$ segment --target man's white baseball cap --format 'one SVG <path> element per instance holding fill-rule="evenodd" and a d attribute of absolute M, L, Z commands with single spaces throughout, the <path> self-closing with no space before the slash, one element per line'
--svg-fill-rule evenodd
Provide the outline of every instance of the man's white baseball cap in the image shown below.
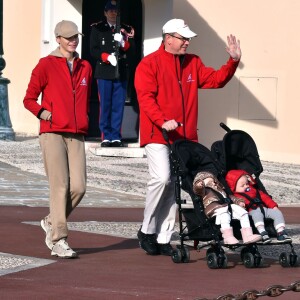
<path fill-rule="evenodd" d="M 172 19 L 165 23 L 165 24 L 162 29 L 163 34 L 170 33 L 177 33 L 183 37 L 187 38 L 191 38 L 197 36 L 197 34 L 190 30 L 190 29 L 183 19 Z"/>

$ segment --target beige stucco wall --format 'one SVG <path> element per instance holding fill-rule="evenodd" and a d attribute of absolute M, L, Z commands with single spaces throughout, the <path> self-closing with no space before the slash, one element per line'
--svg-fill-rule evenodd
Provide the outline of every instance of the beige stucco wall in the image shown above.
<path fill-rule="evenodd" d="M 145 56 L 154 51 L 160 46 L 162 40 L 161 35 L 162 26 L 164 25 L 165 21 L 172 18 L 173 5 L 173 1 L 169 0 L 168 1 L 154 0 L 144 0 L 143 3 L 144 12 L 143 10 L 144 19 L 143 17 L 144 25 L 144 54 Z"/>
<path fill-rule="evenodd" d="M 3 72 L 3 77 L 8 78 L 11 82 L 8 86 L 9 108 L 12 125 L 15 132 L 33 133 L 37 134 L 38 122 L 31 114 L 24 109 L 23 100 L 31 72 L 37 61 L 40 56 L 41 16 L 41 0 L 35 0 L 21 1 L 19 0 L 3 0 L 3 38 L 4 58 L 6 62 L 6 67 Z"/>
<path fill-rule="evenodd" d="M 217 125 L 224 121 L 230 128 L 246 130 L 255 140 L 263 160 L 300 163 L 299 138 L 297 122 L 300 109 L 298 76 L 300 43 L 297 38 L 300 21 L 297 14 L 300 10 L 300 2 L 296 0 L 283 1 L 279 0 L 247 1 L 229 0 L 225 2 L 221 0 L 168 0 L 164 1 L 154 0 L 143 0 L 144 12 L 144 53 L 148 54 L 156 49 L 160 43 L 161 28 L 165 21 L 173 17 L 185 19 L 192 29 L 198 33 L 198 37 L 191 42 L 189 52 L 198 53 L 206 64 L 217 68 L 226 61 L 228 56 L 225 50 L 226 35 L 234 33 L 241 41 L 243 56 L 240 66 L 234 78 L 224 89 L 199 91 L 199 136 L 202 143 L 209 147 L 213 141 L 222 138 L 225 132 Z M 40 57 L 45 55 L 56 46 L 53 36 L 53 25 L 63 18 L 71 18 L 80 25 L 81 17 L 81 0 L 31 0 L 26 1 L 14 0 L 4 0 L 4 58 L 7 65 L 2 75 L 12 81 L 8 87 L 11 122 L 15 133 L 38 134 L 38 121 L 23 108 L 22 102 L 27 86 L 31 71 Z M 48 1 L 50 6 L 48 21 L 44 21 L 43 4 Z M 49 44 L 42 42 L 48 25 L 50 39 Z"/>
<path fill-rule="evenodd" d="M 22 102 L 25 94 L 32 70 L 38 62 L 39 58 L 48 54 L 57 47 L 53 31 L 55 24 L 63 19 L 70 19 L 77 23 L 81 31 L 81 0 L 29 0 L 25 1 L 15 0 L 3 0 L 3 36 L 4 58 L 6 62 L 6 67 L 3 73 L 3 77 L 7 78 L 12 82 L 8 85 L 9 105 L 9 111 L 13 129 L 17 134 L 33 135 L 37 135 L 39 128 L 39 122 L 32 114 L 25 109 Z M 80 54 L 80 45 L 78 48 Z"/>
<path fill-rule="evenodd" d="M 230 0 L 225 2 L 220 0 L 207 1 L 203 0 L 190 0 L 186 1 L 174 0 L 174 17 L 184 18 L 197 33 L 198 37 L 191 42 L 190 51 L 200 54 L 206 64 L 218 68 L 227 58 L 225 47 L 226 36 L 231 33 L 235 34 L 240 40 L 243 54 L 241 64 L 233 80 L 223 89 L 215 91 L 210 90 L 200 91 L 199 122 L 199 133 L 200 141 L 209 147 L 214 140 L 222 138 L 225 132 L 217 126 L 221 122 L 225 122 L 233 129 L 239 129 L 248 132 L 255 140 L 262 159 L 264 160 L 300 163 L 298 116 L 300 109 L 300 95 L 298 70 L 300 66 L 298 55 L 300 51 L 300 43 L 298 38 L 300 22 L 299 16 L 300 2 L 296 0 L 285 1 L 277 0 L 263 0 L 244 1 Z"/>

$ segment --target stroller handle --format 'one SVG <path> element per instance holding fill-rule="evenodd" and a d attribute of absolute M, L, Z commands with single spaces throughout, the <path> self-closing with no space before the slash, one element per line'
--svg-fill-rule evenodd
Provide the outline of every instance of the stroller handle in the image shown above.
<path fill-rule="evenodd" d="M 220 126 L 221 127 L 227 132 L 230 132 L 231 130 L 227 125 L 222 122 L 219 124 Z"/>
<path fill-rule="evenodd" d="M 166 142 L 169 143 L 169 137 L 166 129 L 163 128 L 162 131 L 163 136 Z"/>
<path fill-rule="evenodd" d="M 162 132 L 163 136 L 166 142 L 169 144 L 169 140 L 168 131 L 164 128 L 163 127 Z M 178 127 L 183 126 L 183 124 L 179 122 L 177 122 L 178 126 Z"/>

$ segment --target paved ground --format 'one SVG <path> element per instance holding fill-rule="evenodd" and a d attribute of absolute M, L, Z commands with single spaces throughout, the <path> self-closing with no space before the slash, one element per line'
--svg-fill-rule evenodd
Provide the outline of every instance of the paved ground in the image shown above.
<path fill-rule="evenodd" d="M 149 179 L 147 161 L 145 157 L 111 157 L 107 156 L 103 157 L 94 155 L 93 147 L 99 147 L 99 143 L 92 143 L 87 151 L 87 166 L 88 184 L 89 186 L 103 189 L 107 191 L 118 192 L 123 194 L 134 195 L 144 197 L 146 184 Z M 265 186 L 280 205 L 300 205 L 300 165 L 279 163 L 263 161 L 264 171 L 260 176 Z M 0 140 L 0 161 L 8 163 L 19 168 L 23 171 L 27 171 L 35 174 L 44 175 L 44 171 L 41 153 L 37 137 L 19 138 L 17 136 L 17 140 L 12 142 Z"/>
<path fill-rule="evenodd" d="M 169 257 L 158 256 L 154 257 L 146 255 L 138 246 L 136 233 L 142 219 L 143 209 L 143 194 L 118 191 L 89 185 L 87 195 L 71 217 L 69 225 L 70 232 L 69 243 L 80 255 L 79 259 L 63 260 L 51 256 L 44 243 L 44 234 L 39 225 L 39 221 L 48 211 L 48 186 L 42 170 L 34 171 L 42 167 L 31 159 L 30 173 L 24 170 L 20 157 L 7 150 L 0 157 L 0 234 L 1 238 L 0 255 L 0 299 L 135 299 L 212 299 L 228 293 L 235 295 L 246 290 L 255 289 L 259 291 L 275 284 L 287 286 L 300 279 L 300 268 L 282 268 L 278 262 L 278 256 L 281 251 L 290 251 L 288 246 L 275 246 L 259 247 L 265 259 L 265 267 L 258 269 L 246 269 L 241 262 L 239 252 L 228 252 L 228 269 L 211 270 L 206 266 L 205 249 L 198 252 L 190 247 L 191 261 L 186 264 L 174 264 Z M 289 234 L 293 237 L 295 250 L 300 256 L 300 211 L 298 185 L 295 187 L 293 201 L 286 202 L 282 209 L 286 218 Z M 136 168 L 137 177 L 146 174 L 145 160 L 142 159 L 130 168 Z M 300 299 L 299 293 L 287 292 L 275 299 Z M 28 162 L 36 151 L 29 150 L 23 153 L 23 158 Z M 281 169 L 272 165 L 276 171 L 268 174 L 270 179 L 280 175 Z M 290 178 L 294 178 L 299 169 L 294 167 L 289 173 Z M 122 165 L 129 165 L 128 161 L 120 160 Z M 32 142 L 30 147 L 37 148 L 36 144 Z M 118 168 L 117 158 L 113 168 Z M 12 165 L 22 165 L 22 170 Z M 173 244 L 178 242 L 175 234 Z M 140 178 L 140 182 L 146 182 L 145 178 Z M 93 161 L 98 158 L 87 156 Z M 283 184 L 288 185 L 286 176 Z M 91 167 L 96 174 L 96 166 Z M 14 148 L 17 153 L 22 150 Z M 115 183 L 123 176 L 117 177 Z"/>

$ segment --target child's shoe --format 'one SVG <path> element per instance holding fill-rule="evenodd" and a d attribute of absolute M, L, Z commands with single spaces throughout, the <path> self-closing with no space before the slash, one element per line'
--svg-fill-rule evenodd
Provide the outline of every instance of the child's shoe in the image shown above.
<path fill-rule="evenodd" d="M 233 232 L 233 228 L 231 227 L 229 228 L 221 228 L 221 232 L 222 234 L 224 244 L 232 245 L 236 245 L 239 244 L 239 241 L 234 237 Z"/>
<path fill-rule="evenodd" d="M 280 242 L 292 242 L 292 240 L 287 234 L 285 230 L 282 231 L 277 233 L 277 241 Z"/>
<path fill-rule="evenodd" d="M 241 232 L 244 245 L 245 244 L 255 243 L 261 240 L 262 239 L 261 235 L 257 234 L 253 234 L 252 228 L 250 227 L 244 227 L 246 228 L 241 228 Z"/>
<path fill-rule="evenodd" d="M 267 244 L 271 242 L 271 239 L 266 231 L 264 231 L 260 233 L 262 239 L 262 243 L 265 244 Z"/>

